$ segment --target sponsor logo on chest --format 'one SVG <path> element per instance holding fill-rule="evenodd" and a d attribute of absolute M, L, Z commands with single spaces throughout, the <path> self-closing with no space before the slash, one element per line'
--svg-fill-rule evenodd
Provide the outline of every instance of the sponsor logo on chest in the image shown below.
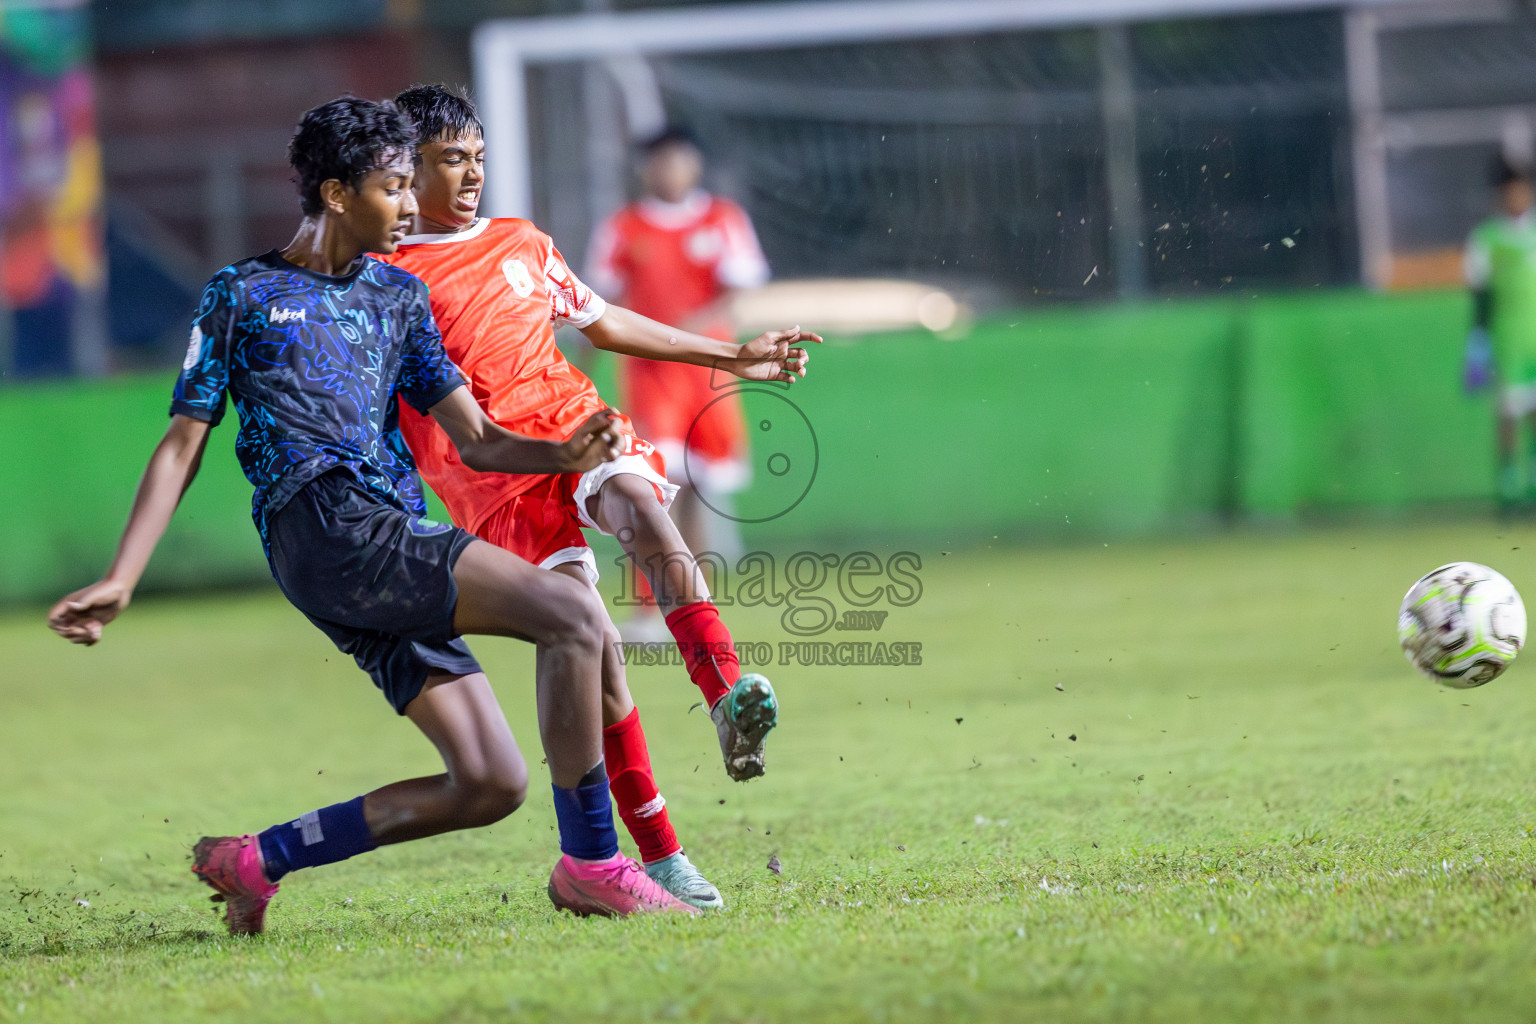
<path fill-rule="evenodd" d="M 275 325 L 290 323 L 302 323 L 306 321 L 306 311 L 302 308 L 283 309 L 273 305 L 269 310 L 268 319 L 270 324 Z"/>

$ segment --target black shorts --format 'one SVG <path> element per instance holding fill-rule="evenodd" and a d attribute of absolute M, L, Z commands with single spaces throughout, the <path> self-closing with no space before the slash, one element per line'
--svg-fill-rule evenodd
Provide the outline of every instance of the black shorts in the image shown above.
<path fill-rule="evenodd" d="M 270 557 L 275 577 L 287 598 L 344 652 L 352 655 L 400 714 L 419 693 L 430 671 L 462 675 L 482 670 L 467 646 L 452 630 L 458 591 L 452 572 L 460 553 L 475 539 L 459 528 L 416 518 L 374 497 L 346 470 L 334 470 L 311 481 L 267 520 Z"/>

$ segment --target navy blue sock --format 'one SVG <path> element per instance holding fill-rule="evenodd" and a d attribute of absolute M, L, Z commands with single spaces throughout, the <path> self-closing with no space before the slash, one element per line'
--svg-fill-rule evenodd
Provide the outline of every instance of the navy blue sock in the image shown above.
<path fill-rule="evenodd" d="M 267 878 L 274 883 L 292 870 L 337 862 L 377 848 L 364 819 L 363 796 L 309 812 L 292 821 L 268 828 L 258 835 Z"/>
<path fill-rule="evenodd" d="M 603 762 L 600 762 L 572 789 L 552 785 L 562 852 L 577 859 L 588 860 L 605 860 L 619 853 L 610 800 L 609 786 Z"/>

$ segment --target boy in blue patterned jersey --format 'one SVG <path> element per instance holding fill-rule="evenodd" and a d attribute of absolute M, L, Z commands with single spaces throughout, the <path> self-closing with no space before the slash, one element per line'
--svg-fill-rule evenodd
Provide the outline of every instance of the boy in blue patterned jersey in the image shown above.
<path fill-rule="evenodd" d="M 578 913 L 691 912 L 618 852 L 602 757 L 600 682 L 604 610 L 588 587 L 535 567 L 456 528 L 428 522 L 414 465 L 396 427 L 399 399 L 437 419 L 467 464 L 487 473 L 584 472 L 618 454 L 611 410 L 595 414 L 564 444 L 533 440 L 504 430 L 487 418 L 446 356 L 420 280 L 363 254 L 394 251 L 416 210 L 411 190 L 414 127 L 394 106 L 345 97 L 306 112 L 289 149 L 305 216 L 290 245 L 224 268 L 206 287 L 171 408 L 171 425 L 149 462 L 113 563 L 103 580 L 63 598 L 50 612 L 50 626 L 71 642 L 91 645 L 124 608 L 201 459 L 208 435 L 232 397 L 241 423 L 235 451 L 254 490 L 252 513 L 274 576 L 288 599 L 368 673 L 396 710 L 420 728 L 444 757 L 445 773 L 396 783 L 250 835 L 203 838 L 194 849 L 193 871 L 225 900 L 231 933 L 258 933 L 280 877 L 295 869 L 335 862 L 382 845 L 495 822 L 515 810 L 526 794 L 527 767 L 482 670 L 460 637 L 464 632 L 514 636 L 536 643 L 540 728 L 554 788 L 562 851 L 548 888 L 555 905 Z"/>

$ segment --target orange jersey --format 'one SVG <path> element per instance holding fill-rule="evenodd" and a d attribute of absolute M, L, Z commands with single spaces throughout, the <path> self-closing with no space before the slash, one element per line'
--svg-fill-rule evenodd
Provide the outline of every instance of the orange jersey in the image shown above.
<path fill-rule="evenodd" d="M 429 286 L 431 308 L 449 355 L 463 373 L 473 395 L 492 420 L 513 432 L 542 440 L 566 440 L 589 415 L 606 406 L 591 381 L 567 361 L 555 343 L 555 327 L 567 324 L 586 328 L 606 310 L 606 304 L 572 273 L 550 238 L 528 221 L 517 219 L 481 219 L 459 233 L 408 236 L 394 255 L 378 257 L 414 274 Z M 540 483 L 546 477 L 475 472 L 463 465 L 452 442 L 431 418 L 402 407 L 399 424 L 422 475 L 446 505 L 455 523 L 472 533 L 502 505 Z"/>
<path fill-rule="evenodd" d="M 759 287 L 768 280 L 768 267 L 747 214 L 734 202 L 699 191 L 674 205 L 647 198 L 626 206 L 598 228 L 593 239 L 588 279 L 596 288 L 638 313 L 667 324 L 678 325 L 731 289 Z M 727 321 L 703 332 L 729 340 L 732 331 Z"/>

